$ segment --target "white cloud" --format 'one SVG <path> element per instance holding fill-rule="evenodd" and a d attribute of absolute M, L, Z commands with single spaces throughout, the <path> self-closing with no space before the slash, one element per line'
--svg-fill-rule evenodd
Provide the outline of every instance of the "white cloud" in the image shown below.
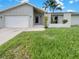
<path fill-rule="evenodd" d="M 77 12 L 74 10 L 67 10 L 67 12 Z"/>
<path fill-rule="evenodd" d="M 79 2 L 79 0 L 70 0 L 69 3 L 72 4 L 76 2 Z"/>
<path fill-rule="evenodd" d="M 73 4 L 75 2 L 72 0 L 68 2 L 71 4 Z"/>
<path fill-rule="evenodd" d="M 29 2 L 29 0 L 21 0 L 20 3 Z"/>
<path fill-rule="evenodd" d="M 62 9 L 66 8 L 64 7 L 63 5 Z"/>
<path fill-rule="evenodd" d="M 59 0 L 55 0 L 58 2 L 56 3 L 60 3 L 63 7 L 64 3 L 63 3 Z"/>
<path fill-rule="evenodd" d="M 57 7 L 61 7 L 62 9 L 66 8 L 64 6 L 64 4 L 62 1 L 64 0 L 56 0 L 57 2 L 57 3 L 61 4 Z"/>

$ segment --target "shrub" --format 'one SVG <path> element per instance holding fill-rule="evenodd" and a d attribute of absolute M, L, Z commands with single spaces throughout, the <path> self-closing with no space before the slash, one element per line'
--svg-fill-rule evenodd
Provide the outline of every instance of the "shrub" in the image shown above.
<path fill-rule="evenodd" d="M 66 19 L 65 19 L 63 20 L 63 24 L 65 24 L 69 21 Z"/>
<path fill-rule="evenodd" d="M 48 17 L 46 15 L 44 18 L 45 24 L 45 28 L 48 28 Z"/>

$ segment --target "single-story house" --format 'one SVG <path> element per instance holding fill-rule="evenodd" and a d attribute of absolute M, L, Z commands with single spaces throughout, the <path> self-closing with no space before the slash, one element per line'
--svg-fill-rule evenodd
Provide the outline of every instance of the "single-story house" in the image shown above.
<path fill-rule="evenodd" d="M 48 18 L 48 27 L 71 27 L 71 25 L 79 25 L 79 13 L 71 12 L 60 12 L 56 13 L 53 15 L 56 21 L 56 23 L 51 23 L 51 13 L 47 13 L 41 9 L 36 7 L 36 6 L 33 5 L 28 3 L 24 3 L 20 4 L 16 6 L 14 6 L 5 10 L 0 11 L 0 28 L 8 27 L 13 28 L 22 28 L 37 27 L 44 27 L 44 16 L 47 16 Z M 63 22 L 63 19 L 67 19 L 69 21 L 65 24 L 63 24 L 62 20 Z"/>
<path fill-rule="evenodd" d="M 0 11 L 0 27 L 4 27 L 17 28 L 22 28 L 26 27 L 24 28 L 32 27 L 36 25 L 43 25 L 44 21 L 43 20 L 44 16 L 43 18 L 44 14 L 44 11 L 41 9 L 40 9 L 33 5 L 28 3 L 22 3 L 16 6 L 14 6 L 5 10 Z"/>

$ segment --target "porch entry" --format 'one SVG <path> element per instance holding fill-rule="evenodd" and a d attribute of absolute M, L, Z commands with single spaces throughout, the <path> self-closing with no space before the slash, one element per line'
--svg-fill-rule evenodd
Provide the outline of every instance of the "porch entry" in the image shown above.
<path fill-rule="evenodd" d="M 34 21 L 34 27 L 39 28 L 40 28 L 44 27 L 43 23 L 43 19 L 42 15 L 36 15 Z"/>
<path fill-rule="evenodd" d="M 35 24 L 39 24 L 39 16 L 36 16 L 35 19 Z"/>
<path fill-rule="evenodd" d="M 35 25 L 42 25 L 42 20 L 41 16 L 35 16 L 35 22 L 34 20 Z"/>

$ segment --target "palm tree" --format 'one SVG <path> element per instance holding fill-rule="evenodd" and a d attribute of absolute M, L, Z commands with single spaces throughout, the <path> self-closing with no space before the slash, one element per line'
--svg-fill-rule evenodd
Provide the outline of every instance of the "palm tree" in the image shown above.
<path fill-rule="evenodd" d="M 51 22 L 52 24 L 54 20 L 54 14 L 55 10 L 62 10 L 61 5 L 59 2 L 58 4 L 56 0 L 46 0 L 44 3 L 44 7 L 46 11 L 47 8 L 51 9 L 49 10 L 52 11 L 51 18 L 52 19 Z M 52 17 L 53 15 L 53 19 Z"/>

